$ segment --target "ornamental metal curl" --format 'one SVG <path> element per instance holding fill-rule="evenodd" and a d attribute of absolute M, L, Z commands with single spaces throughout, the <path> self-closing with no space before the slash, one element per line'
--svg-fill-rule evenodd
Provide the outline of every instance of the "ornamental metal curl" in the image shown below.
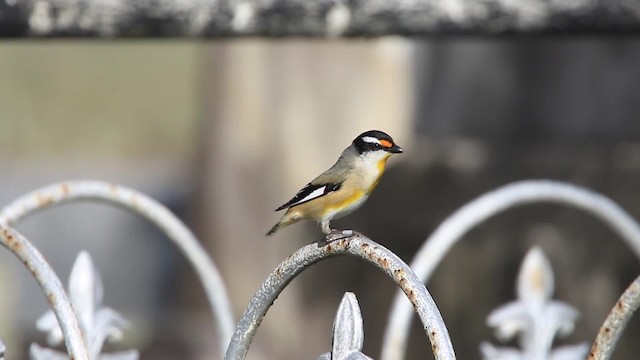
<path fill-rule="evenodd" d="M 510 208 L 527 204 L 548 202 L 562 204 L 578 208 L 599 218 L 623 239 L 640 259 L 640 224 L 617 204 L 605 196 L 584 188 L 562 182 L 546 180 L 527 180 L 506 185 L 483 195 L 465 205 L 447 218 L 441 224 L 425 242 L 412 261 L 411 267 L 425 283 L 451 247 L 471 229 L 489 218 Z M 401 360 L 404 356 L 410 323 L 412 317 L 411 308 L 400 293 L 396 293 L 385 332 L 382 351 L 382 360 Z"/>
<path fill-rule="evenodd" d="M 51 308 L 54 313 L 61 328 L 67 350 L 72 360 L 87 360 L 89 359 L 83 337 L 79 327 L 77 319 L 70 302 L 59 279 L 39 251 L 24 237 L 16 231 L 8 227 L 0 222 L 0 242 L 16 256 L 26 267 L 32 274 L 42 289 Z"/>
<path fill-rule="evenodd" d="M 214 325 L 217 329 L 219 352 L 223 355 L 225 347 L 232 335 L 235 322 L 232 310 L 224 283 L 220 274 L 206 251 L 190 230 L 171 212 L 164 206 L 148 196 L 129 188 L 99 181 L 70 181 L 47 186 L 29 193 L 15 200 L 0 211 L 0 224 L 11 224 L 36 211 L 67 202 L 85 200 L 99 200 L 118 205 L 142 216 L 160 228 L 176 245 L 181 251 L 195 270 L 204 288 L 214 315 Z"/>
<path fill-rule="evenodd" d="M 299 274 L 308 267 L 321 260 L 334 256 L 346 254 L 359 257 L 375 265 L 395 281 L 410 300 L 422 321 L 424 330 L 427 334 L 432 345 L 432 349 L 437 360 L 445 360 L 456 359 L 448 332 L 440 313 L 430 294 L 424 285 L 407 265 L 395 254 L 361 234 L 356 234 L 348 238 L 331 242 L 323 246 L 319 243 L 310 244 L 300 249 L 291 255 L 284 261 L 268 276 L 247 306 L 237 326 L 225 356 L 225 360 L 244 360 L 255 334 L 264 316 L 281 291 Z"/>

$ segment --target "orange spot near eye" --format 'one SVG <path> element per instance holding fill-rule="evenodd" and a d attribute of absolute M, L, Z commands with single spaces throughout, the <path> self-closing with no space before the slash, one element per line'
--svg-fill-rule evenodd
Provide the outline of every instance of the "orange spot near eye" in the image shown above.
<path fill-rule="evenodd" d="M 385 140 L 380 140 L 381 145 L 386 148 L 389 148 L 393 146 L 393 143 L 391 141 Z"/>

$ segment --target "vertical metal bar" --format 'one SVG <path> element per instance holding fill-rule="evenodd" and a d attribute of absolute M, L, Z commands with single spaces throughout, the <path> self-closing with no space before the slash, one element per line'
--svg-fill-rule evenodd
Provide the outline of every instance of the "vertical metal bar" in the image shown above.
<path fill-rule="evenodd" d="M 71 360 L 89 360 L 85 343 L 78 325 L 77 319 L 61 282 L 44 258 L 40 253 L 29 241 L 16 231 L 0 223 L 0 242 L 16 256 L 22 262 L 35 278 L 43 291 L 49 304 L 57 319 L 64 336 L 65 344 Z"/>
<path fill-rule="evenodd" d="M 404 262 L 392 252 L 362 235 L 358 234 L 349 238 L 332 242 L 323 246 L 314 243 L 300 249 L 286 259 L 270 274 L 250 301 L 244 313 L 237 326 L 233 337 L 225 355 L 226 360 L 244 360 L 248 350 L 254 336 L 264 316 L 281 291 L 300 273 L 308 267 L 321 260 L 331 257 L 344 254 L 352 255 L 363 259 L 373 264 L 383 271 L 397 283 L 413 305 L 423 323 L 423 327 L 432 345 L 432 349 L 436 359 L 455 359 L 454 351 L 445 324 L 435 303 L 425 286 Z"/>
<path fill-rule="evenodd" d="M 25 195 L 15 200 L 0 211 L 0 224 L 12 224 L 35 211 L 66 202 L 84 200 L 100 200 L 119 205 L 142 216 L 163 230 L 182 252 L 196 271 L 203 285 L 214 315 L 214 324 L 217 330 L 219 351 L 222 357 L 225 348 L 232 335 L 235 323 L 232 310 L 224 283 L 220 274 L 206 251 L 190 230 L 172 213 L 164 206 L 151 198 L 139 192 L 125 187 L 98 181 L 75 181 L 56 184 L 41 188 Z"/>
<path fill-rule="evenodd" d="M 530 180 L 510 184 L 485 194 L 465 205 L 445 220 L 425 242 L 413 260 L 411 267 L 424 282 L 428 281 L 432 273 L 451 247 L 471 229 L 492 216 L 514 207 L 534 203 L 556 203 L 574 207 L 593 215 L 603 221 L 627 243 L 640 259 L 640 227 L 636 220 L 610 199 L 593 191 L 567 183 L 545 180 Z M 412 315 L 410 306 L 403 298 L 402 294 L 397 293 L 394 299 L 383 341 L 382 360 L 401 360 L 404 356 L 409 328 Z"/>
<path fill-rule="evenodd" d="M 632 316 L 640 305 L 640 275 L 630 285 L 621 296 L 613 308 L 599 331 L 590 351 L 588 360 L 606 360 L 610 359 L 617 343 Z"/>

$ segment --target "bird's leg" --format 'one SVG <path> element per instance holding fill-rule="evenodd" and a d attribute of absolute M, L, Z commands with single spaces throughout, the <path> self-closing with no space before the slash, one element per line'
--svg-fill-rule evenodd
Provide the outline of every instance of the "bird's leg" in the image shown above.
<path fill-rule="evenodd" d="M 327 235 L 331 234 L 333 230 L 331 229 L 329 224 L 330 220 L 322 220 L 320 223 L 321 229 L 324 234 Z"/>
<path fill-rule="evenodd" d="M 359 233 L 353 230 L 345 230 L 331 229 L 329 225 L 329 220 L 322 220 L 320 224 L 322 231 L 326 236 L 324 240 L 327 243 L 342 239 L 347 238 Z"/>

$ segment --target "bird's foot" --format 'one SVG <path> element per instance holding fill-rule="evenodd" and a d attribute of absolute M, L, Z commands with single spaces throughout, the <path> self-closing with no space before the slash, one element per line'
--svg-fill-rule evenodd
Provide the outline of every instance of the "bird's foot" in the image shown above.
<path fill-rule="evenodd" d="M 360 234 L 359 233 L 353 230 L 340 230 L 332 229 L 329 234 L 326 235 L 325 240 L 327 243 L 347 238 L 351 237 L 355 235 Z"/>

